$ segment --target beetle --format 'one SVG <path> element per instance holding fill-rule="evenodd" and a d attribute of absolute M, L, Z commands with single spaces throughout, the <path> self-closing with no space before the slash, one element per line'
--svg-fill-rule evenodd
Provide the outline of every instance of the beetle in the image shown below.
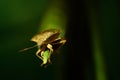
<path fill-rule="evenodd" d="M 35 42 L 38 44 L 28 48 L 26 48 L 20 51 L 24 51 L 32 48 L 37 46 L 38 48 L 37 53 L 36 51 L 36 56 L 44 62 L 40 65 L 48 64 L 46 63 L 51 63 L 50 57 L 53 53 L 53 52 L 57 50 L 63 45 L 66 43 L 66 39 L 65 38 L 61 38 L 60 35 L 61 31 L 60 33 L 60 30 L 54 29 L 50 29 L 43 31 L 39 33 L 32 37 L 31 41 Z"/>

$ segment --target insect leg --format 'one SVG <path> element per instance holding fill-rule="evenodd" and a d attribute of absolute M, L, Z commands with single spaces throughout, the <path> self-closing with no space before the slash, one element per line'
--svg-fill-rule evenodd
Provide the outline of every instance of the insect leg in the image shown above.
<path fill-rule="evenodd" d="M 59 42 L 63 45 L 66 43 L 66 40 L 64 39 Z"/>
<path fill-rule="evenodd" d="M 48 62 L 51 63 L 50 58 L 51 54 L 53 53 L 53 49 L 51 44 L 48 44 L 47 47 L 50 51 L 50 55 L 48 59 Z"/>
<path fill-rule="evenodd" d="M 53 53 L 53 49 L 51 44 L 49 44 L 48 43 L 47 48 L 50 49 L 50 53 Z"/>
<path fill-rule="evenodd" d="M 37 52 L 36 51 L 36 55 L 39 59 L 43 60 L 42 57 L 41 58 L 39 54 L 41 50 L 39 48 Z"/>
<path fill-rule="evenodd" d="M 52 42 L 53 48 L 55 51 L 59 50 L 60 47 L 66 43 L 66 40 L 64 39 L 60 39 L 56 40 Z"/>

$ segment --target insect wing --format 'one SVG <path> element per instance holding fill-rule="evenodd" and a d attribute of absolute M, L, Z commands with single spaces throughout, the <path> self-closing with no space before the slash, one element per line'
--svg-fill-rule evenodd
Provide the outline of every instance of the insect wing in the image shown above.
<path fill-rule="evenodd" d="M 46 43 L 50 43 L 54 41 L 59 38 L 60 33 L 58 32 L 56 33 L 55 33 L 48 38 L 45 42 Z"/>
<path fill-rule="evenodd" d="M 58 37 L 59 34 L 58 30 L 47 30 L 40 33 L 32 37 L 31 41 L 33 41 L 37 43 L 37 45 L 42 45 L 43 42 L 47 42 L 47 41 L 54 40 L 55 38 Z M 46 40 L 48 40 L 46 41 Z"/>

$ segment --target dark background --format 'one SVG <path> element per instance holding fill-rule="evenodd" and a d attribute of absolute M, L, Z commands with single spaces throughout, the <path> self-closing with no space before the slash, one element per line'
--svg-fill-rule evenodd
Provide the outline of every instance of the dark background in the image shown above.
<path fill-rule="evenodd" d="M 44 13 L 48 6 L 49 2 L 50 1 L 44 0 L 15 0 L 17 1 L 11 0 L 2 0 L 0 3 L 0 56 L 0 79 L 2 80 L 6 80 L 10 79 L 15 80 L 67 80 L 71 79 L 78 80 L 103 80 L 101 79 L 97 79 L 96 72 L 97 68 L 96 67 L 95 55 L 94 50 L 96 49 L 94 45 L 94 35 L 95 33 L 98 38 L 99 42 L 102 53 L 103 64 L 105 64 L 105 67 L 104 67 L 106 80 L 118 80 L 120 79 L 119 75 L 120 71 L 119 69 L 120 65 L 119 60 L 120 53 L 119 44 L 120 39 L 119 36 L 119 6 L 117 1 L 115 0 L 79 0 L 81 1 L 76 0 L 72 1 L 73 0 L 66 0 L 65 3 L 67 6 L 68 10 L 67 17 L 68 15 L 68 20 L 66 34 L 67 42 L 62 48 L 63 52 L 52 57 L 52 65 L 50 65 L 46 68 L 40 67 L 41 61 L 35 56 L 36 48 L 21 53 L 17 52 L 21 49 L 34 45 L 35 43 L 29 41 L 32 36 L 37 33 L 40 23 L 41 19 Z M 98 75 L 99 77 L 103 77 L 104 76 Z"/>

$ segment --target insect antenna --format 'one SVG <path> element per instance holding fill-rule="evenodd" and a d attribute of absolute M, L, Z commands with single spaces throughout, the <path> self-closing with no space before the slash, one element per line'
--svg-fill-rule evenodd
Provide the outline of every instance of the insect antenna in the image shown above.
<path fill-rule="evenodd" d="M 35 45 L 27 48 L 25 48 L 21 50 L 18 51 L 21 52 L 22 52 L 33 48 L 38 46 L 39 45 Z"/>

